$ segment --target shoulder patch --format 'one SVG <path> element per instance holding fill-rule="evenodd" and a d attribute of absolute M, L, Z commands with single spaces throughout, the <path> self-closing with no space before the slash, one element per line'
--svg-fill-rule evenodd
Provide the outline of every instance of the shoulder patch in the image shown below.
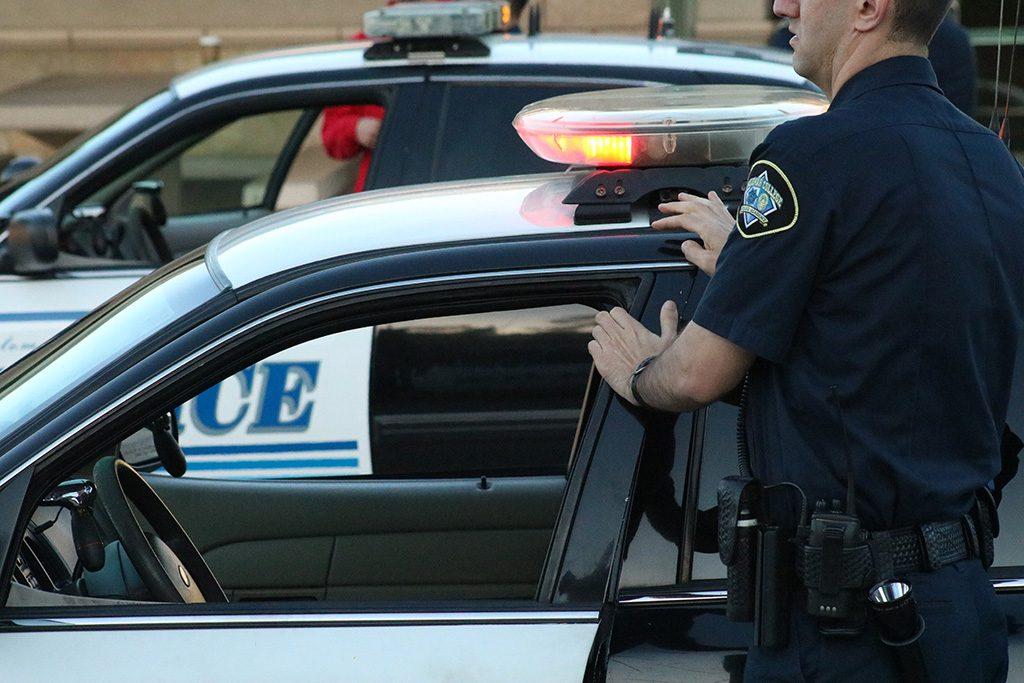
<path fill-rule="evenodd" d="M 798 199 L 792 184 L 782 169 L 771 161 L 759 160 L 752 165 L 742 203 L 737 213 L 737 226 L 741 235 L 746 238 L 760 237 L 785 231 L 793 227 L 797 222 L 799 215 Z"/>

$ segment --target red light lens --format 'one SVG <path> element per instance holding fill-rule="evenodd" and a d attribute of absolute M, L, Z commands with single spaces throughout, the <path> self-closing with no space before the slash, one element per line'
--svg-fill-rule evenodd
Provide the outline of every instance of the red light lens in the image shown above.
<path fill-rule="evenodd" d="M 524 135 L 524 140 L 543 158 L 568 164 L 592 166 L 630 166 L 634 158 L 634 141 L 632 136 L 624 135 Z"/>

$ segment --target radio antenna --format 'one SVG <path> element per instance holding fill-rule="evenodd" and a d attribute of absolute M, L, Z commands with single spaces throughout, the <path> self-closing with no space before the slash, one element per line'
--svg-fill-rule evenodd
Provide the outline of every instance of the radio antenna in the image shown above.
<path fill-rule="evenodd" d="M 1001 140 L 1009 147 L 1010 142 L 1008 122 L 1009 118 L 1010 100 L 1013 87 L 1013 76 L 1016 50 L 1017 48 L 1020 22 L 1021 0 L 1017 0 L 1015 16 L 1013 39 L 1010 54 L 1010 61 L 1007 79 L 1004 110 L 998 133 Z"/>
<path fill-rule="evenodd" d="M 999 108 L 999 102 L 1001 70 L 1002 37 L 1004 22 L 1004 18 L 1005 0 L 1000 0 L 1000 5 L 997 38 L 996 71 L 994 89 L 995 92 L 989 125 L 989 129 L 995 131 L 995 126 Z"/>
<path fill-rule="evenodd" d="M 848 436 L 846 425 L 836 385 L 832 385 L 831 389 L 833 401 L 834 401 L 842 430 L 844 446 L 846 454 L 847 476 L 847 487 L 846 514 L 854 516 L 856 515 L 855 505 L 854 459 Z"/>

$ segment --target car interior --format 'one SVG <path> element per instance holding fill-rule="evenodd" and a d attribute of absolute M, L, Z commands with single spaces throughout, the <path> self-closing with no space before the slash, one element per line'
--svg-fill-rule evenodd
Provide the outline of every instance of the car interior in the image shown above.
<path fill-rule="evenodd" d="M 149 264 L 166 262 L 205 243 L 216 234 L 274 212 L 353 191 L 361 153 L 343 160 L 329 156 L 320 137 L 323 123 L 322 107 L 258 113 L 207 127 L 154 152 L 76 202 L 61 220 L 59 240 L 61 251 L 78 256 Z"/>
<path fill-rule="evenodd" d="M 592 368 L 586 345 L 595 309 L 576 304 L 393 322 L 373 327 L 369 414 L 373 471 L 352 475 L 303 476 L 302 470 L 273 469 L 282 463 L 264 459 L 262 471 L 210 469 L 211 462 L 232 467 L 240 456 L 206 456 L 201 448 L 189 449 L 184 429 L 195 430 L 196 399 L 151 417 L 144 428 L 123 437 L 66 475 L 36 504 L 23 537 L 7 603 L 8 607 L 99 606 L 126 603 L 341 601 L 533 600 L 566 484 L 571 455 L 590 392 Z M 337 347 L 341 335 L 370 333 L 364 328 L 334 334 L 324 338 Z"/>

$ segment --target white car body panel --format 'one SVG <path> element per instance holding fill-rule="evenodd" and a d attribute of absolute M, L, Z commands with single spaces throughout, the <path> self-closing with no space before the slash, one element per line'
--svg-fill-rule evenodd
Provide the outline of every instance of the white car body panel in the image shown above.
<path fill-rule="evenodd" d="M 0 334 L 0 370 L 7 367 L 85 315 L 94 308 L 134 282 L 144 273 L 129 275 L 122 273 L 106 277 L 94 274 L 86 274 L 82 277 L 71 277 L 39 280 L 10 276 L 0 277 L 0 323 L 2 327 Z"/>
<path fill-rule="evenodd" d="M 650 227 L 647 211 L 636 210 L 630 222 L 610 225 L 574 226 L 575 206 L 561 203 L 580 174 L 573 173 L 524 176 L 481 181 L 459 181 L 368 192 L 324 201 L 267 217 L 221 235 L 207 249 L 207 262 L 215 279 L 222 278 L 225 286 L 239 288 L 273 274 L 323 260 L 398 247 L 572 232 L 624 230 Z"/>
<path fill-rule="evenodd" d="M 104 681 L 111 683 L 140 681 L 279 681 L 392 683 L 397 682 L 565 683 L 582 681 L 597 628 L 596 613 L 592 623 L 493 623 L 406 625 L 333 625 L 282 627 L 239 626 L 226 628 L 129 628 L 122 630 L 67 630 L 5 633 L 4 675 L 8 680 L 29 681 L 62 680 L 68 673 L 69 661 L 53 653 L 88 653 L 88 659 Z"/>

